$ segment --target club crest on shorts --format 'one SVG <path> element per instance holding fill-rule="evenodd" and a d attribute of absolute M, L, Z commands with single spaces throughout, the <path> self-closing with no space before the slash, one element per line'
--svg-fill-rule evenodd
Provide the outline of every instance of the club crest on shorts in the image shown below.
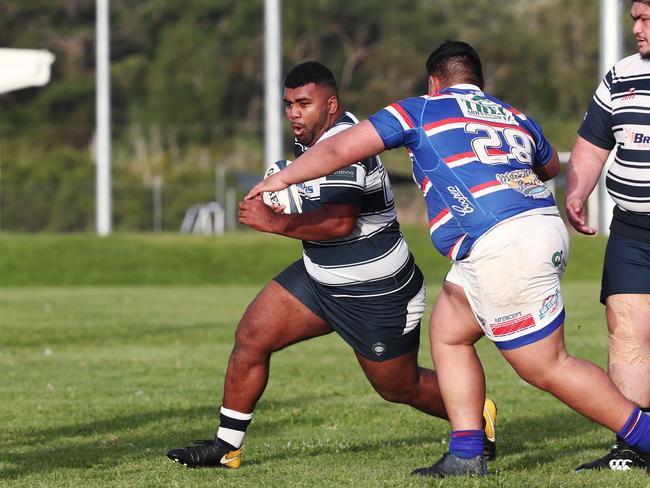
<path fill-rule="evenodd" d="M 372 351 L 378 356 L 379 356 L 383 355 L 386 351 L 386 346 L 381 342 L 377 342 L 372 345 Z"/>
<path fill-rule="evenodd" d="M 552 257 L 552 263 L 557 270 L 563 273 L 565 270 L 567 266 L 567 260 L 562 249 L 559 251 L 555 252 Z"/>

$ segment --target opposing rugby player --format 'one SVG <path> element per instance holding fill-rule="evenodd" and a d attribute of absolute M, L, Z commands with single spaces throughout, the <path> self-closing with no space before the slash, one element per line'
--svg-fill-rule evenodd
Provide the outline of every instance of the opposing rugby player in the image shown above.
<path fill-rule="evenodd" d="M 581 414 L 617 433 L 647 461 L 650 456 L 650 417 L 622 395 L 604 371 L 592 363 L 568 355 L 564 342 L 564 307 L 559 283 L 568 259 L 568 235 L 550 190 L 542 183 L 559 173 L 558 154 L 544 136 L 540 125 L 508 104 L 484 92 L 481 60 L 473 48 L 464 42 L 447 41 L 434 50 L 426 62 L 429 93 L 390 104 L 366 120 L 310 149 L 287 168 L 253 187 L 247 198 L 336 171 L 350 163 L 392 148 L 406 147 L 411 155 L 414 178 L 420 186 L 429 210 L 431 240 L 438 250 L 454 261 L 432 312 L 430 333 L 434 363 L 452 429 L 448 453 L 432 466 L 415 470 L 416 476 L 487 475 L 487 466 L 482 455 L 482 417 L 485 375 L 473 344 L 484 335 L 491 339 L 522 379 L 550 393 Z"/>

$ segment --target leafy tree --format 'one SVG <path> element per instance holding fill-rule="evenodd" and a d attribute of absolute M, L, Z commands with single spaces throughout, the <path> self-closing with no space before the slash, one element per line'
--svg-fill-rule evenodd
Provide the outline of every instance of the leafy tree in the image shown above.
<path fill-rule="evenodd" d="M 152 180 L 161 177 L 164 183 L 165 229 L 177 230 L 184 209 L 196 200 L 212 199 L 214 166 L 224 163 L 231 170 L 261 172 L 263 135 L 264 29 L 262 0 L 112 0 L 111 4 L 111 63 L 115 226 L 119 230 L 150 230 Z M 371 114 L 390 101 L 423 93 L 426 89 L 425 59 L 433 48 L 449 37 L 471 42 L 483 58 L 488 91 L 507 100 L 538 119 L 560 151 L 570 149 L 576 129 L 600 76 L 598 69 L 598 11 L 591 0 L 535 0 L 395 0 L 387 3 L 376 0 L 283 0 L 282 9 L 284 70 L 305 59 L 317 59 L 331 67 L 338 79 L 345 106 L 363 117 Z M 18 230 L 85 230 L 93 228 L 95 81 L 95 2 L 88 0 L 0 0 L 0 46 L 50 49 L 56 56 L 51 83 L 44 87 L 21 90 L 0 96 L 0 162 L 2 174 L 0 226 Z M 408 168 L 404 154 L 389 155 L 389 166 Z"/>

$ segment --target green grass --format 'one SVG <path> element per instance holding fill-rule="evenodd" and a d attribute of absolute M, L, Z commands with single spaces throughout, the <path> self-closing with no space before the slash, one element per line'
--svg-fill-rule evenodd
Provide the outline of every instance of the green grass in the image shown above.
<path fill-rule="evenodd" d="M 488 341 L 479 342 L 479 350 L 486 367 L 490 394 L 499 404 L 499 459 L 491 465 L 491 476 L 482 480 L 449 479 L 439 483 L 409 477 L 410 469 L 431 463 L 446 450 L 447 425 L 404 406 L 385 403 L 371 390 L 347 346 L 334 334 L 299 344 L 274 355 L 270 384 L 257 409 L 248 434 L 243 467 L 238 471 L 188 470 L 166 461 L 165 450 L 211 435 L 216 425 L 226 363 L 236 322 L 257 290 L 257 285 L 228 285 L 220 286 L 14 287 L 0 288 L 0 364 L 2 392 L 0 403 L 0 486 L 216 486 L 250 487 L 265 486 L 530 486 L 647 486 L 648 478 L 643 472 L 573 474 L 572 467 L 603 452 L 612 435 L 578 416 L 556 400 L 518 380 Z M 564 287 L 570 317 L 566 328 L 569 350 L 604 365 L 606 357 L 606 336 L 602 309 L 593 302 L 597 281 L 573 281 Z M 431 365 L 425 341 L 421 349 L 421 362 Z M 429 300 L 438 291 L 432 286 Z"/>
<path fill-rule="evenodd" d="M 612 434 L 577 415 L 556 400 L 520 381 L 488 341 L 478 343 L 488 378 L 488 392 L 499 404 L 499 457 L 490 467 L 492 474 L 483 480 L 449 479 L 441 482 L 410 478 L 410 469 L 430 464 L 446 450 L 447 424 L 406 407 L 382 401 L 367 383 L 348 347 L 335 334 L 299 344 L 274 355 L 270 382 L 249 429 L 242 468 L 236 471 L 188 470 L 167 461 L 165 451 L 197 439 L 210 437 L 216 427 L 226 364 L 238 319 L 263 282 L 300 253 L 292 241 L 251 233 L 243 233 L 216 239 L 173 236 L 116 236 L 105 239 L 88 236 L 0 235 L 0 442 L 0 486 L 325 486 L 576 487 L 649 486 L 644 472 L 573 474 L 575 465 L 602 454 L 612 441 Z M 606 364 L 606 331 L 603 308 L 597 303 L 603 240 L 574 237 L 571 261 L 563 289 L 568 310 L 567 345 L 572 354 Z M 433 300 L 448 263 L 434 255 L 425 230 L 406 229 L 412 248 L 429 281 L 429 303 Z M 431 365 L 425 329 L 423 333 L 420 362 Z"/>
<path fill-rule="evenodd" d="M 153 284 L 160 285 L 258 283 L 280 271 L 288 262 L 300 256 L 300 245 L 298 241 L 250 231 L 230 234 L 220 237 L 186 236 L 175 234 L 117 234 L 103 238 L 86 234 L 0 234 L 0 286 L 50 285 L 63 286 L 94 285 L 134 285 Z"/>
<path fill-rule="evenodd" d="M 85 234 L 39 234 L 33 235 L 0 233 L 0 286 L 160 285 L 252 284 L 264 282 L 302 254 L 299 241 L 250 231 L 244 231 L 217 237 L 185 236 L 174 234 L 152 235 L 118 234 L 103 238 Z M 599 279 L 605 239 L 573 235 L 572 240 L 572 253 L 566 279 Z M 449 263 L 434 250 L 425 226 L 403 226 L 410 247 L 428 282 L 440 283 L 449 267 Z"/>

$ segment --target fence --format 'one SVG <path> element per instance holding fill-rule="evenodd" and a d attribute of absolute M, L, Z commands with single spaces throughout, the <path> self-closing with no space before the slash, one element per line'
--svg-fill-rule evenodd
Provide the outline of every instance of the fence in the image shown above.
<path fill-rule="evenodd" d="M 148 184 L 114 178 L 112 190 L 113 204 L 113 229 L 118 232 L 165 232 L 220 233 L 239 228 L 236 217 L 237 202 L 260 177 L 252 174 L 227 174 L 224 166 L 217 166 L 212 178 L 198 177 L 188 177 L 186 181 L 165 182 L 162 178 L 155 178 Z M 86 180 L 68 180 L 63 178 L 56 181 L 0 181 L 0 230 L 16 232 L 95 232 L 95 182 Z M 426 223 L 426 209 L 419 191 L 409 178 L 393 178 L 396 204 L 400 221 L 404 223 Z M 565 178 L 565 170 L 569 152 L 559 153 L 562 166 L 560 175 L 548 183 L 563 214 Z M 598 212 L 602 205 L 597 195 L 588 201 L 589 225 L 598 225 L 601 233 L 605 233 L 609 223 L 598 223 L 598 217 L 611 218 L 611 209 Z"/>
<path fill-rule="evenodd" d="M 178 232 L 188 210 L 193 206 L 213 203 L 218 203 L 224 210 L 222 230 L 236 229 L 236 201 L 244 192 L 232 186 L 224 186 L 222 194 L 216 195 L 213 181 L 202 181 L 165 183 L 162 179 L 151 184 L 114 180 L 112 185 L 113 229 L 118 232 Z M 0 230 L 14 232 L 95 232 L 95 181 L 77 182 L 73 185 L 61 180 L 60 182 L 2 182 L 0 189 Z"/>

